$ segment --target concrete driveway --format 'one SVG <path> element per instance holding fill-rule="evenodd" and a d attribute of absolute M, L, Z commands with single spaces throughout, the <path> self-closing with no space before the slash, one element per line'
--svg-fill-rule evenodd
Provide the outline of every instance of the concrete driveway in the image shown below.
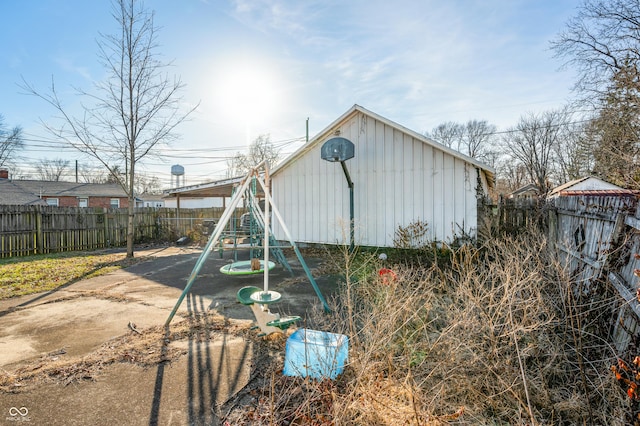
<path fill-rule="evenodd" d="M 135 251 L 137 257 L 150 256 L 148 260 L 107 275 L 81 281 L 50 292 L 0 301 L 0 379 L 0 424 L 28 421 L 32 424 L 64 425 L 83 424 L 217 424 L 220 414 L 216 409 L 248 382 L 254 360 L 252 340 L 214 324 L 211 315 L 220 314 L 233 327 L 246 330 L 253 322 L 252 310 L 236 302 L 236 292 L 245 285 L 263 286 L 262 275 L 231 277 L 219 272 L 220 267 L 235 259 L 248 260 L 248 253 L 226 251 L 222 257 L 216 252 L 210 254 L 172 323 L 171 330 L 181 327 L 181 322 L 189 316 L 201 334 L 185 333 L 168 336 L 162 327 L 186 284 L 201 251 L 193 248 L 163 247 Z M 305 317 L 309 307 L 319 301 L 296 258 L 288 256 L 295 276 L 278 265 L 270 274 L 270 288 L 282 293 L 283 301 L 271 307 L 271 311 Z M 92 367 L 101 357 L 118 361 L 106 363 L 104 368 L 91 371 L 84 380 L 57 381 L 50 378 L 53 367 L 66 368 L 93 360 Z M 334 291 L 336 284 L 332 278 L 314 275 L 325 297 Z M 123 355 L 122 347 L 136 342 L 148 352 L 141 355 L 133 350 Z M 162 358 L 156 363 L 140 362 L 142 358 L 160 356 L 160 352 L 184 355 Z M 20 381 L 29 371 L 48 371 L 49 376 Z M 305 259 L 312 270 L 322 267 L 321 259 Z"/>

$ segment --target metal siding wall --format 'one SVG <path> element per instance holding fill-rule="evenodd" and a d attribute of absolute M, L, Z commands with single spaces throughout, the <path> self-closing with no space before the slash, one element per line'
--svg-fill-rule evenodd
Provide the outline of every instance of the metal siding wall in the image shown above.
<path fill-rule="evenodd" d="M 382 128 L 380 132 L 378 126 L 376 130 L 376 136 L 380 133 L 383 139 L 384 151 L 384 163 L 382 174 L 384 178 L 382 185 L 380 189 L 379 195 L 383 200 L 383 209 L 378 211 L 377 214 L 381 215 L 382 225 L 377 231 L 384 234 L 386 230 L 393 229 L 395 225 L 394 209 L 395 205 L 393 190 L 394 166 L 393 133 L 393 129 L 380 123 L 379 124 Z"/>
<path fill-rule="evenodd" d="M 442 235 L 439 239 L 445 242 L 452 233 L 454 226 L 455 208 L 455 191 L 456 193 L 458 183 L 455 179 L 455 158 L 449 155 L 443 154 L 443 201 L 442 199 L 443 205 L 442 216 L 435 219 L 442 223 Z"/>
<path fill-rule="evenodd" d="M 439 150 L 433 149 L 433 212 L 431 226 L 432 224 L 434 231 L 433 237 L 437 240 L 444 240 L 445 233 L 442 219 L 444 212 L 444 199 L 446 195 L 444 191 L 444 152 Z"/>
<path fill-rule="evenodd" d="M 427 222 L 431 233 L 430 237 L 435 239 L 436 233 L 435 235 L 436 230 L 434 226 L 433 213 L 434 205 L 433 201 L 434 197 L 434 181 L 435 173 L 433 169 L 434 160 L 433 147 L 424 145 L 423 148 L 423 164 L 424 168 L 423 175 L 424 182 L 423 203 L 423 220 Z"/>
<path fill-rule="evenodd" d="M 463 231 L 466 232 L 467 222 L 466 216 L 465 199 L 467 180 L 465 174 L 465 162 L 459 159 L 454 159 L 454 178 L 455 184 L 452 189 L 453 191 L 453 202 L 454 206 L 453 220 L 451 225 L 454 235 L 459 234 Z"/>
<path fill-rule="evenodd" d="M 376 193 L 374 207 L 368 214 L 374 216 L 376 225 L 374 235 L 376 236 L 371 240 L 377 245 L 382 245 L 384 240 L 384 235 L 383 233 L 386 228 L 386 220 L 384 212 L 387 200 L 386 195 L 384 191 L 386 178 L 385 173 L 385 154 L 384 131 L 384 126 L 379 122 L 375 120 L 368 120 L 373 122 L 373 135 L 368 135 L 375 140 L 376 151 L 375 155 L 376 175 L 370 182 L 374 181 L 376 184 L 374 189 Z"/>
<path fill-rule="evenodd" d="M 409 221 L 416 219 L 415 209 L 416 195 L 414 191 L 413 159 L 413 138 L 408 135 L 403 135 L 404 158 L 402 174 L 403 178 L 401 182 L 403 195 L 403 203 L 404 207 L 403 222 L 406 223 Z"/>
<path fill-rule="evenodd" d="M 362 114 L 358 114 L 351 119 L 341 135 L 351 141 L 355 146 L 354 157 L 346 163 L 352 180 L 354 185 L 353 195 L 354 199 L 355 239 L 356 244 L 364 244 L 365 238 L 366 228 L 362 226 L 363 216 L 366 212 L 364 208 L 367 192 L 366 166 L 370 164 L 368 150 L 366 133 L 361 132 L 361 124 Z M 344 215 L 342 218 L 342 225 L 341 234 L 344 234 L 344 240 L 349 241 L 349 187 L 342 171 L 342 166 L 338 165 L 342 174 L 342 186 L 344 193 Z"/>
<path fill-rule="evenodd" d="M 359 134 L 359 145 L 366 144 L 366 166 L 370 167 L 367 178 L 359 180 L 360 185 L 366 188 L 366 193 L 364 201 L 359 205 L 362 207 L 359 211 L 357 226 L 359 227 L 359 235 L 366 236 L 366 240 L 372 245 L 379 245 L 377 238 L 377 231 L 379 228 L 379 218 L 377 214 L 380 199 L 379 192 L 383 179 L 381 174 L 382 168 L 381 164 L 383 148 L 376 137 L 376 125 L 375 120 L 371 119 L 361 118 L 367 122 L 361 123 L 362 130 Z M 364 171 L 364 166 L 360 169 Z"/>
<path fill-rule="evenodd" d="M 303 212 L 299 213 L 297 218 L 298 228 L 298 232 L 304 235 L 305 241 L 313 241 L 319 239 L 319 235 L 315 235 L 313 224 L 318 218 L 319 214 L 318 207 L 315 203 L 315 199 L 321 197 L 323 192 L 321 187 L 316 187 L 317 176 L 317 172 L 314 168 L 313 156 L 315 155 L 315 149 L 313 153 L 301 159 L 300 166 L 299 175 L 304 176 L 304 179 L 299 179 L 297 186 L 297 196 L 300 197 L 300 205 L 306 206 Z M 316 188 L 316 198 L 310 192 L 310 188 Z M 297 179 L 293 175 L 291 179 Z"/>
<path fill-rule="evenodd" d="M 465 225 L 468 231 L 474 234 L 478 227 L 477 220 L 478 215 L 477 206 L 477 198 L 476 189 L 479 179 L 479 169 L 469 164 L 465 164 L 467 181 L 465 187 L 466 188 L 465 197 Z"/>
<path fill-rule="evenodd" d="M 466 232 L 476 226 L 476 201 L 475 188 L 478 171 L 472 166 L 370 117 L 359 114 L 339 127 L 340 134 L 355 143 L 355 157 L 346 163 L 354 184 L 356 245 L 392 246 L 394 233 L 399 225 L 406 226 L 418 219 L 428 223 L 432 239 L 449 241 L 458 230 L 454 223 L 464 227 Z M 349 208 L 349 190 L 340 164 L 323 161 L 320 156 L 321 143 L 274 177 L 274 199 L 296 241 L 334 244 L 348 242 Z M 284 238 L 279 226 L 275 224 L 277 238 Z"/>
<path fill-rule="evenodd" d="M 424 144 L 413 139 L 412 144 L 413 148 L 412 153 L 413 157 L 412 161 L 413 163 L 411 176 L 413 181 L 412 197 L 413 211 L 416 218 L 421 220 L 425 220 L 425 189 L 425 180 L 423 171 L 423 150 Z"/>
<path fill-rule="evenodd" d="M 403 177 L 403 170 L 405 163 L 403 137 L 403 133 L 394 129 L 392 145 L 394 154 L 393 170 L 392 179 L 387 184 L 388 193 L 394 204 L 393 215 L 393 220 L 394 222 L 391 227 L 386 229 L 387 233 L 391 232 L 395 229 L 397 225 L 403 223 L 404 210 L 406 207 L 404 203 L 404 188 L 402 187 Z"/>

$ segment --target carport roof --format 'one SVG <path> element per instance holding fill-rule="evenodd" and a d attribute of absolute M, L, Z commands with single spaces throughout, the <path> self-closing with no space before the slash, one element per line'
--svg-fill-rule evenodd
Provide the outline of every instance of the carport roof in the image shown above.
<path fill-rule="evenodd" d="M 244 177 L 234 177 L 236 178 L 231 178 L 194 185 L 170 189 L 169 191 L 165 192 L 165 198 L 192 198 L 215 197 L 231 197 L 233 192 L 233 188 L 241 183 Z M 262 191 L 258 191 L 260 194 Z"/>

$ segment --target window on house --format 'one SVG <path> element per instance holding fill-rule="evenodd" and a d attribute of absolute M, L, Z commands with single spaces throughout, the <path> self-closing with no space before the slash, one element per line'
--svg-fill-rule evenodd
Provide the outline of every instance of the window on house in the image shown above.
<path fill-rule="evenodd" d="M 120 206 L 120 199 L 116 198 L 111 198 L 110 201 L 110 207 L 113 208 L 119 208 Z"/>
<path fill-rule="evenodd" d="M 86 198 L 79 198 L 78 201 L 78 206 L 81 207 L 88 207 L 88 199 Z"/>
<path fill-rule="evenodd" d="M 47 198 L 46 201 L 47 205 L 52 206 L 58 206 L 59 204 L 59 199 L 57 198 Z"/>

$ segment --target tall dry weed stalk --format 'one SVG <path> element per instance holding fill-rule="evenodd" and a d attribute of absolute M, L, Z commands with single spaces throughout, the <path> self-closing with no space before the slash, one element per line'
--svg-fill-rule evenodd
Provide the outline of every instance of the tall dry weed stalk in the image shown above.
<path fill-rule="evenodd" d="M 304 326 L 346 334 L 350 337 L 349 365 L 338 381 L 282 380 L 275 405 L 279 407 L 282 424 L 387 425 L 413 424 L 418 425 L 462 424 L 477 425 L 515 424 L 519 425 L 594 424 L 623 425 L 626 403 L 608 368 L 616 358 L 598 322 L 605 319 L 609 302 L 605 296 L 598 304 L 589 304 L 575 296 L 575 287 L 562 267 L 555 262 L 544 237 L 539 231 L 531 230 L 516 237 L 503 237 L 489 241 L 479 248 L 464 246 L 451 252 L 449 262 L 418 266 L 382 265 L 375 255 L 342 253 L 339 257 L 345 264 L 343 291 L 332 303 L 333 311 L 329 316 L 319 312 Z M 397 280 L 383 281 L 377 272 L 381 266 L 391 267 L 397 275 Z"/>

